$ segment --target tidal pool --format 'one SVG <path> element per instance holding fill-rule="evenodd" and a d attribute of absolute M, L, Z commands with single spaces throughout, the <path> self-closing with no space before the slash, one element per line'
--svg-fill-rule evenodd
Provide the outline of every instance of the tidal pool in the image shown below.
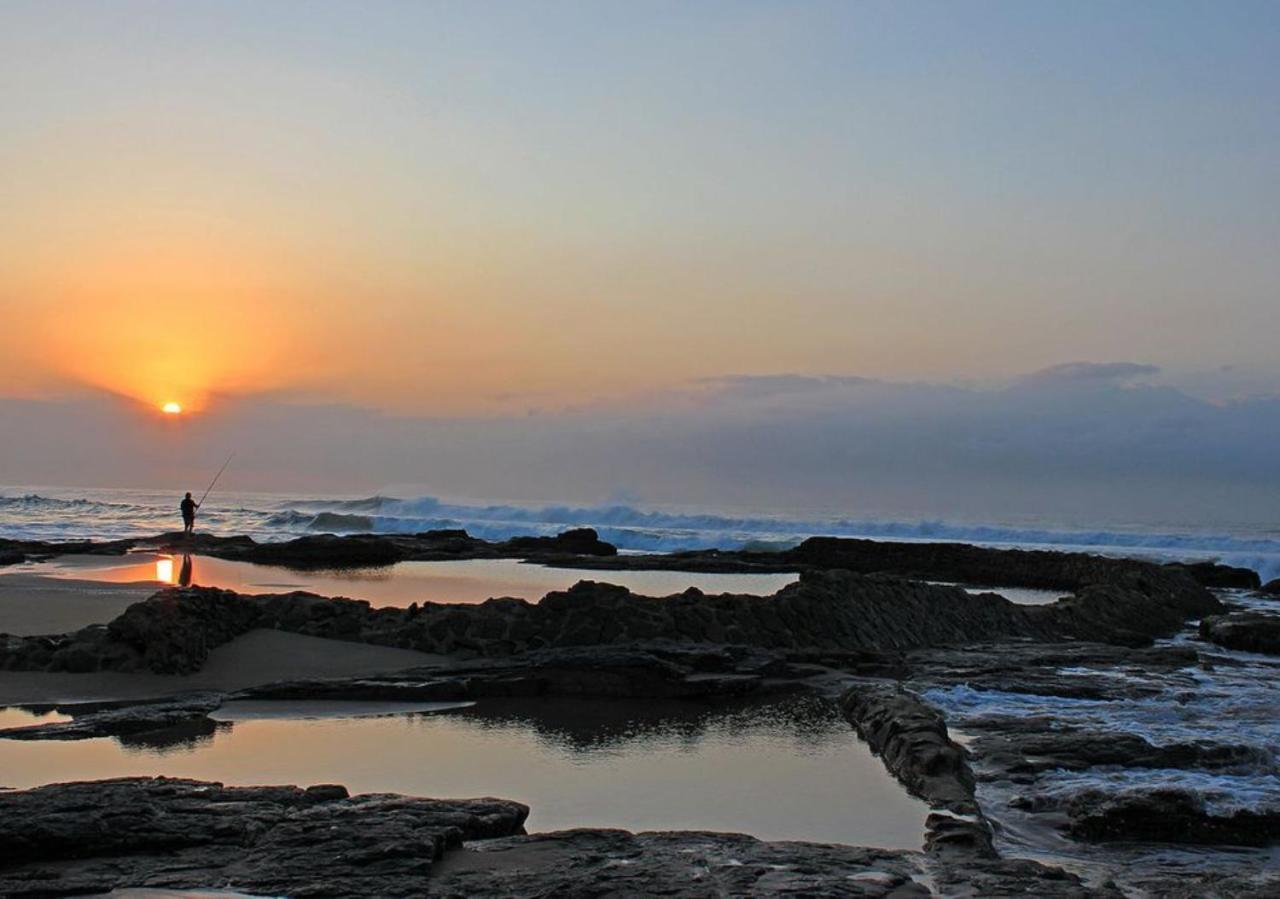
<path fill-rule="evenodd" d="M 492 597 L 510 596 L 536 601 L 549 592 L 566 589 L 582 579 L 622 585 L 641 595 L 666 596 L 694 587 L 709 593 L 771 594 L 797 579 L 797 574 L 733 574 L 666 571 L 617 571 L 545 567 L 510 559 L 425 562 L 411 561 L 375 568 L 305 571 L 192 555 L 136 554 L 119 557 L 75 557 L 13 569 L 32 573 L 113 583 L 154 583 L 158 585 L 194 585 L 229 589 L 244 593 L 275 593 L 303 590 L 324 595 L 367 600 L 375 606 L 405 607 L 414 602 L 477 603 Z"/>
<path fill-rule="evenodd" d="M 769 840 L 802 840 L 919 849 L 927 807 L 905 793 L 829 703 L 807 697 L 790 696 L 769 702 L 719 704 L 590 700 L 500 700 L 449 711 L 376 717 L 378 703 L 353 704 L 352 717 L 290 718 L 287 704 L 267 715 L 259 702 L 250 710 L 231 708 L 210 733 L 124 745 L 113 739 L 47 742 L 0 740 L 0 766 L 6 786 L 27 787 L 51 782 L 137 775 L 182 776 L 244 785 L 342 783 L 354 793 L 391 792 L 431 797 L 503 797 L 528 804 L 532 810 L 527 826 L 531 832 L 578 827 L 618 827 L 634 830 L 699 829 L 748 833 Z"/>

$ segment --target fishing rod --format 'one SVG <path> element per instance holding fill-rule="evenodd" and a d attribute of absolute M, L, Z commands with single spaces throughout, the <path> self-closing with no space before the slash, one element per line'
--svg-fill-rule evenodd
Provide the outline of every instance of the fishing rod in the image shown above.
<path fill-rule="evenodd" d="M 202 496 L 201 500 L 197 505 L 202 505 L 212 489 L 227 467 L 234 456 L 236 452 L 232 452 L 219 470 Z"/>

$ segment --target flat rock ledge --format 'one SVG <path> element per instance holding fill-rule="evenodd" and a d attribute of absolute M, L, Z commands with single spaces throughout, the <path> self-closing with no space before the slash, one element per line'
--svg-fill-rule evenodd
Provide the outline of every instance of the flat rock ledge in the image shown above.
<path fill-rule="evenodd" d="M 350 797 L 343 786 L 232 787 L 190 780 L 132 778 L 45 786 L 25 791 L 0 793 L 0 895 L 11 897 L 99 893 L 125 887 L 230 889 L 271 896 L 405 896 L 419 893 L 435 864 L 465 841 L 522 833 L 529 808 L 513 801 L 494 799 L 436 800 L 378 794 Z"/>
<path fill-rule="evenodd" d="M 0 794 L 0 896 L 21 897 L 98 893 L 129 888 L 232 890 L 255 895 L 307 897 L 685 896 L 920 897 L 934 895 L 1116 896 L 1108 887 L 1087 889 L 1073 874 L 1032 862 L 991 859 L 941 859 L 913 852 L 800 842 L 765 842 L 745 835 L 697 832 L 628 833 L 624 831 L 584 829 L 525 836 L 522 828 L 529 809 L 518 803 L 497 799 L 441 800 L 385 795 L 349 796 L 342 786 L 231 787 L 192 780 L 139 778 L 63 784 Z"/>

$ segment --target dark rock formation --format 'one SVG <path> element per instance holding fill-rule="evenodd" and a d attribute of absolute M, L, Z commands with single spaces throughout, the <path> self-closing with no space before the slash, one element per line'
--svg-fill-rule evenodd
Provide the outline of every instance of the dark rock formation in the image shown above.
<path fill-rule="evenodd" d="M 940 713 L 914 693 L 896 685 L 868 682 L 851 686 L 840 699 L 842 711 L 875 754 L 882 757 L 887 768 L 915 794 L 934 806 L 965 814 L 973 814 L 977 808 L 974 798 L 975 781 L 962 748 L 950 740 L 945 723 Z"/>
<path fill-rule="evenodd" d="M 765 842 L 746 835 L 691 832 L 630 833 L 613 830 L 573 830 L 472 843 L 464 851 L 451 854 L 433 873 L 428 895 L 481 897 L 540 896 L 571 897 L 674 896 L 708 899 L 730 896 L 775 897 L 926 897 L 939 891 L 944 895 L 1065 897 L 1111 899 L 1120 895 L 1107 887 L 1087 889 L 1075 875 L 1033 862 L 987 859 L 923 860 L 915 853 L 802 842 Z"/>
<path fill-rule="evenodd" d="M 524 556 L 553 555 L 576 555 L 613 556 L 617 555 L 616 547 L 600 540 L 596 531 L 591 528 L 579 528 L 567 531 L 553 537 L 528 536 L 512 538 L 498 545 L 502 551 Z"/>
<path fill-rule="evenodd" d="M 1254 611 L 1245 611 L 1211 616 L 1201 620 L 1199 630 L 1201 638 L 1227 648 L 1241 651 L 1274 654 L 1280 654 L 1280 615 Z"/>
<path fill-rule="evenodd" d="M 9 897 L 96 893 L 124 887 L 227 888 L 256 894 L 302 896 L 420 896 L 436 862 L 465 841 L 520 834 L 529 809 L 518 803 L 498 799 L 436 800 L 383 795 L 349 796 L 342 786 L 290 787 L 226 787 L 215 783 L 157 778 L 62 784 L 0 794 L 0 894 Z"/>
<path fill-rule="evenodd" d="M 564 560 L 578 556 L 599 557 L 616 555 L 616 548 L 600 539 L 592 528 L 578 528 L 553 536 L 516 537 L 502 542 L 492 542 L 470 536 L 465 530 L 439 530 L 403 535 L 351 534 L 347 535 L 319 534 L 278 542 L 259 543 L 245 536 L 223 538 L 203 533 L 189 537 L 179 532 L 134 542 L 137 547 L 173 552 L 189 552 L 232 560 L 275 565 L 299 569 L 321 569 L 383 566 L 406 560 L 433 561 L 460 559 L 506 558 L 548 560 Z"/>
<path fill-rule="evenodd" d="M 1182 743 L 1158 746 L 1135 734 L 1081 730 L 1045 730 L 1045 722 L 1032 719 L 995 722 L 1001 733 L 979 738 L 973 744 L 973 751 L 982 756 L 984 763 L 1015 775 L 1061 770 L 1079 771 L 1099 766 L 1120 766 L 1130 768 L 1223 770 L 1255 770 L 1270 763 L 1270 754 L 1259 747 L 1205 743 Z"/>
<path fill-rule="evenodd" d="M 538 604 L 516 599 L 495 599 L 473 605 L 426 604 L 408 609 L 372 609 L 367 602 L 324 598 L 302 593 L 250 597 L 208 588 L 171 589 L 130 607 L 106 628 L 90 628 L 64 638 L 12 638 L 0 648 L 0 667 L 93 670 L 104 668 L 179 673 L 197 671 L 210 649 L 256 626 L 322 637 L 412 648 L 434 653 L 502 656 L 540 648 L 622 643 L 660 639 L 702 643 L 737 643 L 768 648 L 850 650 L 910 647 L 1000 635 L 1049 637 L 1050 632 L 1033 624 L 1023 610 L 996 596 L 971 597 L 959 589 L 837 573 L 813 573 L 770 597 L 723 595 L 710 597 L 695 590 L 662 599 L 639 597 L 620 587 L 583 582 L 567 591 L 550 593 Z"/>
<path fill-rule="evenodd" d="M 1259 588 L 1259 592 L 1268 596 L 1275 596 L 1280 597 L 1280 578 L 1276 578 L 1268 582 Z"/>
<path fill-rule="evenodd" d="M 225 697 L 218 693 L 200 693 L 186 696 L 147 702 L 76 703 L 67 709 L 74 714 L 71 721 L 37 724 L 0 730 L 0 739 L 35 740 L 74 740 L 106 736 L 127 737 L 144 735 L 192 724 L 203 725 L 209 713 L 221 705 Z"/>
<path fill-rule="evenodd" d="M 891 543 L 841 538 L 813 537 L 783 555 L 790 561 L 813 567 L 839 568 L 866 573 L 889 573 L 915 578 L 1048 589 L 1080 590 L 1098 585 L 1134 588 L 1153 595 L 1165 592 L 1193 605 L 1201 601 L 1186 585 L 1188 580 L 1201 585 L 1256 585 L 1257 579 L 1255 572 L 1208 563 L 1160 566 L 1140 560 L 1041 550 L 999 549 L 952 543 Z"/>
<path fill-rule="evenodd" d="M 1219 589 L 1257 589 L 1261 583 L 1259 575 L 1253 569 L 1229 566 L 1211 562 L 1171 564 L 1165 567 L 1181 567 L 1200 583 L 1207 587 Z"/>
<path fill-rule="evenodd" d="M 15 540 L 0 537 L 0 566 L 21 563 L 29 559 L 39 560 L 65 554 L 112 555 L 122 555 L 134 546 L 135 540 L 125 540 L 97 542 L 89 540 L 56 542 Z"/>
<path fill-rule="evenodd" d="M 432 876 L 431 895 L 480 897 L 543 896 L 547 897 L 674 896 L 708 899 L 730 896 L 927 897 L 931 891 L 913 878 L 922 875 L 912 853 L 808 843 L 767 843 L 745 835 L 692 832 L 630 833 L 618 830 L 574 830 L 489 841 L 452 855 Z"/>
<path fill-rule="evenodd" d="M 1187 619 L 1220 612 L 1226 608 L 1208 591 L 1178 569 L 1162 570 L 1154 567 L 1145 571 L 1121 572 L 1114 583 L 1089 585 L 1049 605 L 1027 607 L 1027 615 L 1062 638 L 1086 640 L 1139 647 L 1149 644 L 1153 637 L 1174 635 Z"/>
<path fill-rule="evenodd" d="M 61 542 L 0 540 L 0 565 L 15 564 L 30 559 L 45 559 L 67 554 L 120 555 L 135 549 L 207 555 L 225 559 L 302 569 L 334 569 L 383 566 L 406 560 L 437 561 L 455 559 L 510 558 L 566 563 L 577 556 L 600 557 L 616 556 L 617 548 L 601 540 L 592 528 L 577 528 L 552 536 L 517 537 L 497 543 L 470 536 L 465 530 L 440 530 L 401 535 L 355 534 L 345 535 L 317 534 L 279 542 L 260 543 L 247 536 L 222 537 L 202 533 L 189 536 L 177 531 L 150 538 L 95 542 L 90 540 Z"/>
<path fill-rule="evenodd" d="M 1065 809 L 1070 818 L 1069 832 L 1076 837 L 1097 842 L 1121 841 L 1125 842 L 1146 841 L 1188 844 L 1214 844 L 1248 846 L 1265 846 L 1280 842 L 1280 813 L 1239 810 L 1228 816 L 1208 813 L 1201 798 L 1185 790 L 1165 789 L 1133 794 L 1111 795 L 1092 790 L 1072 798 Z"/>
<path fill-rule="evenodd" d="M 937 808 L 957 813 L 963 817 L 936 814 L 928 816 L 926 847 L 929 852 L 959 851 L 994 858 L 991 830 L 975 800 L 975 780 L 963 749 L 951 740 L 943 716 L 913 692 L 891 684 L 867 682 L 853 685 L 840 698 L 842 711 L 874 753 L 880 756 L 887 769 L 913 793 Z"/>
<path fill-rule="evenodd" d="M 197 552 L 222 558 L 303 569 L 326 569 L 386 566 L 403 560 L 408 557 L 401 547 L 382 537 L 370 535 L 335 536 L 328 534 L 319 534 L 281 542 L 257 543 L 248 538 L 230 538 L 224 540 L 208 537 L 197 537 Z M 168 543 L 165 548 L 174 551 L 187 548 L 180 539 Z"/>
<path fill-rule="evenodd" d="M 1136 646 L 1175 632 L 1186 618 L 1223 611 L 1222 605 L 1183 571 L 1147 566 L 1117 571 L 1115 584 L 1085 586 L 1075 595 L 1044 606 L 1018 606 L 994 594 L 971 595 L 959 588 L 839 571 L 811 571 L 771 596 L 707 595 L 695 589 L 660 599 L 638 596 L 621 587 L 584 581 L 535 603 L 505 597 L 473 605 L 427 604 L 374 610 L 367 602 L 325 598 L 305 593 L 247 596 L 209 588 L 169 589 L 132 606 L 110 624 L 59 637 L 7 638 L 0 646 L 0 668 L 82 671 L 146 669 L 164 674 L 197 671 L 211 649 L 253 628 L 271 628 L 315 636 L 465 656 L 503 656 L 544 648 L 669 640 L 682 642 L 735 644 L 808 653 L 886 652 L 996 640 L 1086 640 Z"/>

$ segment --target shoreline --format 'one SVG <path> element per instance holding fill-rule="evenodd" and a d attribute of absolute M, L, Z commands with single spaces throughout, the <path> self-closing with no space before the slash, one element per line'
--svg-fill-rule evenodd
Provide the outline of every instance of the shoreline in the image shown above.
<path fill-rule="evenodd" d="M 861 870 L 905 890 L 981 884 L 1048 895 L 1121 895 L 1100 871 L 1157 892 L 1180 886 L 1163 862 L 1110 844 L 1113 839 L 1164 841 L 1175 855 L 1191 842 L 1280 841 L 1280 804 L 1271 818 L 1226 815 L 1198 803 L 1192 793 L 1151 788 L 1142 773 L 1157 767 L 1214 774 L 1265 763 L 1247 747 L 1152 742 L 1119 716 L 1106 719 L 1122 731 L 1105 735 L 1071 709 L 1081 699 L 1130 705 L 1196 689 L 1182 672 L 1201 667 L 1211 681 L 1270 664 L 1226 648 L 1180 642 L 1199 622 L 1272 614 L 1255 576 L 1220 565 L 1165 565 L 1076 554 L 817 538 L 788 553 L 785 562 L 802 566 L 800 581 L 769 596 L 685 594 L 650 598 L 589 581 L 531 602 L 499 599 L 471 606 L 428 603 L 406 610 L 301 594 L 252 596 L 202 588 L 165 590 L 130 607 L 109 626 L 69 635 L 47 655 L 29 639 L 8 638 L 1 665 L 49 667 L 59 652 L 97 673 L 0 670 L 0 705 L 55 706 L 70 719 L 0 733 L 0 739 L 148 739 L 148 733 L 213 731 L 211 712 L 227 701 L 405 703 L 524 701 L 540 696 L 601 696 L 617 703 L 669 698 L 707 702 L 796 691 L 838 702 L 848 720 L 904 788 L 931 805 L 923 850 L 860 859 Z M 590 866 L 591 853 L 638 859 L 635 874 L 671 884 L 677 872 L 638 861 L 656 846 L 653 835 L 589 831 L 483 838 L 446 852 L 427 886 L 494 894 L 533 888 L 566 864 L 603 883 L 614 873 Z M 1023 806 L 1019 825 L 1079 843 L 1080 851 L 1054 861 L 1086 874 L 1085 881 L 1041 861 L 1006 859 L 1025 854 L 1007 843 L 998 821 L 1015 813 L 983 802 L 992 782 Z M 575 555 L 544 553 L 538 562 L 598 570 L 606 580 L 609 565 L 761 566 L 755 554 L 701 553 L 670 558 Z M 807 844 L 768 844 L 720 834 L 667 834 L 665 847 L 700 852 L 732 844 L 739 855 L 786 854 L 819 871 L 824 851 Z M 994 572 L 1005 582 L 1057 587 L 1065 596 L 1044 606 L 1027 606 L 920 579 L 942 576 L 962 582 Z M 978 718 L 955 702 L 972 694 L 1037 698 L 1063 720 L 1052 729 L 1008 715 Z M 1094 771 L 1100 765 L 1129 772 L 1130 799 L 1091 787 L 1054 798 L 1052 770 Z M 1252 883 L 1227 852 L 1208 856 L 1188 885 L 1224 883 L 1264 891 L 1280 885 L 1280 873 Z M 69 686 L 90 678 L 103 685 L 97 704 L 60 702 Z M 399 552 L 439 552 L 439 535 L 394 544 Z M 235 887 L 249 891 L 260 872 L 243 872 Z M 344 560 L 349 538 L 325 538 Z M 124 696 L 109 697 L 111 683 L 133 684 Z M 751 889 L 768 896 L 768 884 L 754 880 Z"/>

